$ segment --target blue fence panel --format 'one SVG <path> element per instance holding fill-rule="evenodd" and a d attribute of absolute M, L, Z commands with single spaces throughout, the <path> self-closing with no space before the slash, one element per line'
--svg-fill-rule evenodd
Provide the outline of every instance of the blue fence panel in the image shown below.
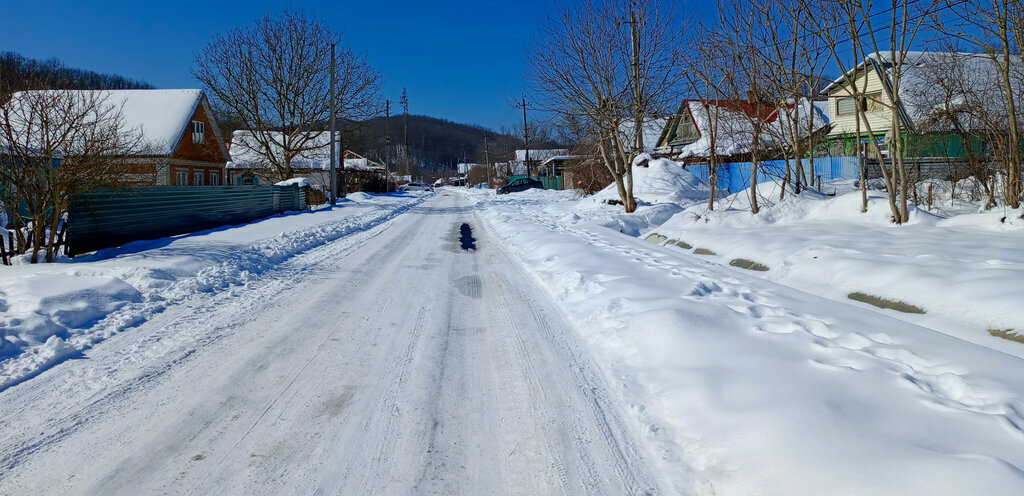
<path fill-rule="evenodd" d="M 839 179 L 854 179 L 859 178 L 859 168 L 856 157 L 850 156 L 820 157 L 812 159 L 803 159 L 804 168 L 810 175 L 810 168 L 813 159 L 814 176 L 821 176 L 822 181 L 829 181 Z M 752 162 L 721 163 L 716 165 L 717 177 L 717 187 L 730 193 L 734 193 L 750 188 L 750 174 L 753 166 Z M 757 178 L 758 184 L 780 179 L 784 176 L 786 168 L 786 160 L 769 160 L 760 162 Z M 710 182 L 710 166 L 706 164 L 686 165 L 686 170 L 692 173 L 699 179 L 706 182 Z M 791 166 L 796 164 L 791 162 Z"/>

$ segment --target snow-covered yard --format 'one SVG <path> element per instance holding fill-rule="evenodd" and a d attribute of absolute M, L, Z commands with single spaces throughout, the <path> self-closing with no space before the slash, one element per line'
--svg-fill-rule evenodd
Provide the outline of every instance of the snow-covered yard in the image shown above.
<path fill-rule="evenodd" d="M 530 191 L 513 198 L 467 192 L 494 233 L 566 309 L 611 383 L 615 384 L 635 427 L 658 452 L 659 468 L 682 494 L 1009 494 L 1024 491 L 1024 344 L 991 335 L 989 330 L 1023 330 L 1024 223 L 1017 212 L 916 211 L 910 225 L 892 226 L 879 193 L 874 192 L 868 214 L 859 213 L 859 190 L 834 197 L 808 192 L 750 214 L 741 194 L 723 200 L 713 213 L 705 205 L 707 188 L 669 162 L 654 161 L 650 169 L 635 169 L 640 210 L 631 216 L 601 202 L 612 189 L 582 200 L 564 192 Z M 848 299 L 855 291 L 919 306 L 925 314 L 908 314 Z M 767 272 L 729 266 L 736 258 L 759 262 Z"/>

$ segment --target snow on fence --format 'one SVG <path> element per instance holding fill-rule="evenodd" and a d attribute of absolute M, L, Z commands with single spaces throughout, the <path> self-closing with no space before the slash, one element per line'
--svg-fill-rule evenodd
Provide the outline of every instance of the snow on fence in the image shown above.
<path fill-rule="evenodd" d="M 816 183 L 819 176 L 823 182 L 838 179 L 858 179 L 860 175 L 857 157 L 853 156 L 840 156 L 836 157 L 818 157 L 813 159 L 814 171 L 814 177 L 810 179 Z M 735 193 L 750 188 L 750 174 L 753 166 L 751 162 L 721 163 L 716 166 L 717 174 L 716 186 L 731 193 Z M 786 160 L 760 161 L 757 179 L 759 183 L 782 179 L 785 173 L 786 165 Z M 686 165 L 686 169 L 705 182 L 710 181 L 710 167 L 706 164 Z M 803 159 L 804 169 L 809 174 L 812 159 Z M 791 161 L 791 169 L 795 167 L 795 162 Z"/>
<path fill-rule="evenodd" d="M 172 236 L 225 225 L 238 224 L 287 211 L 303 210 L 307 207 L 305 189 L 297 185 L 281 186 L 262 186 L 137 186 L 114 189 L 99 189 L 77 195 L 72 200 L 68 214 L 67 249 L 70 257 L 134 241 Z"/>

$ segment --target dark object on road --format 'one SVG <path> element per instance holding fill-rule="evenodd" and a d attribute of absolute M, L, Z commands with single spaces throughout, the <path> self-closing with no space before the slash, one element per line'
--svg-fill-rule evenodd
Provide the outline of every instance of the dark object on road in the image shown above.
<path fill-rule="evenodd" d="M 475 239 L 472 235 L 472 229 L 468 224 L 464 223 L 461 225 L 460 232 L 461 236 L 460 237 L 461 249 L 469 251 L 475 251 Z"/>
<path fill-rule="evenodd" d="M 527 178 L 519 178 L 497 189 L 497 194 L 505 194 L 513 192 L 518 192 L 533 188 L 538 188 L 543 189 L 543 184 L 539 181 Z"/>

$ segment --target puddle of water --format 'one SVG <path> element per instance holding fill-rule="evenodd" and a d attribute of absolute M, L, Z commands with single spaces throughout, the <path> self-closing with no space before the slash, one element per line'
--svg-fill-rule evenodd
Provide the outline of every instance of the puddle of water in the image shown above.
<path fill-rule="evenodd" d="M 460 228 L 460 237 L 461 249 L 469 251 L 476 251 L 475 239 L 472 235 L 472 231 L 471 227 L 467 223 L 463 223 Z"/>

